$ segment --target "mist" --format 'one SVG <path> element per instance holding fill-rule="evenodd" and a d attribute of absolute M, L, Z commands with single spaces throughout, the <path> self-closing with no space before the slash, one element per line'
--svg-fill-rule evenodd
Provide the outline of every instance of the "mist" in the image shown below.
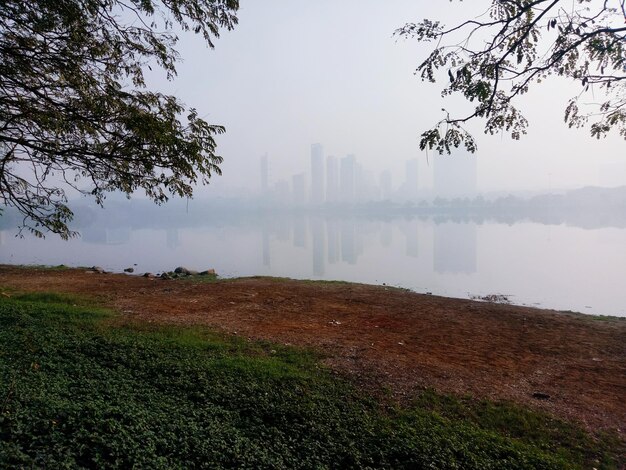
<path fill-rule="evenodd" d="M 0 220 L 0 263 L 102 265 L 115 272 L 134 264 L 138 271 L 160 272 L 184 263 L 198 269 L 213 267 L 223 276 L 262 274 L 313 279 L 338 279 L 389 285 L 459 297 L 504 294 L 517 303 L 625 316 L 626 297 L 614 280 L 626 278 L 626 210 L 626 164 L 621 137 L 614 135 L 599 140 L 591 138 L 587 129 L 568 129 L 562 118 L 567 100 L 580 92 L 580 85 L 558 77 L 545 81 L 522 97 L 519 106 L 530 122 L 528 133 L 517 142 L 508 135 L 484 135 L 479 121 L 468 124 L 479 146 L 475 155 L 458 148 L 449 156 L 419 150 L 419 135 L 444 116 L 443 108 L 460 116 L 468 105 L 453 97 L 441 98 L 439 88 L 416 77 L 415 69 L 429 52 L 428 45 L 394 37 L 395 29 L 422 18 L 440 19 L 449 25 L 485 12 L 490 2 L 426 2 L 332 1 L 242 0 L 238 27 L 222 34 L 211 51 L 200 37 L 181 32 L 177 48 L 182 60 L 174 81 L 167 81 L 160 70 L 147 71 L 148 87 L 174 95 L 210 123 L 224 125 L 227 133 L 217 136 L 218 154 L 224 157 L 221 176 L 214 175 L 208 186 L 197 186 L 192 200 L 175 199 L 156 207 L 137 192 L 128 201 L 122 194 L 109 194 L 102 209 L 88 198 L 75 198 L 69 203 L 76 215 L 71 228 L 79 232 L 79 238 L 65 243 L 49 233 L 45 240 L 15 237 L 22 219 L 9 209 Z"/>
<path fill-rule="evenodd" d="M 394 37 L 393 32 L 406 23 L 427 17 L 450 24 L 485 11 L 489 2 L 430 2 L 396 1 L 391 5 L 373 1 L 318 2 L 314 4 L 273 0 L 261 3 L 242 1 L 239 26 L 233 31 L 223 33 L 214 50 L 208 50 L 202 41 L 192 35 L 181 36 L 179 51 L 184 60 L 175 81 L 170 83 L 153 76 L 154 85 L 178 96 L 182 101 L 197 108 L 210 122 L 226 125 L 227 133 L 219 138 L 219 153 L 224 157 L 223 176 L 214 178 L 209 187 L 197 189 L 198 197 L 241 193 L 260 189 L 260 157 L 268 155 L 270 187 L 281 181 L 291 182 L 293 176 L 310 170 L 310 146 L 319 142 L 326 154 L 339 159 L 351 154 L 375 181 L 388 171 L 396 190 L 405 180 L 406 161 L 417 159 L 419 190 L 434 190 L 434 155 L 418 150 L 419 135 L 443 117 L 442 107 L 460 116 L 468 107 L 459 100 L 439 97 L 439 88 L 413 75 L 418 64 L 429 52 L 427 45 Z M 590 137 L 587 129 L 568 129 L 562 121 L 566 101 L 580 92 L 580 85 L 555 77 L 534 88 L 519 104 L 530 122 L 529 133 L 516 142 L 507 135 L 492 136 L 483 134 L 479 121 L 468 126 L 479 143 L 475 159 L 477 192 L 567 189 L 588 186 L 612 187 L 626 184 L 626 163 L 623 157 L 623 139 L 616 135 L 599 140 Z"/>

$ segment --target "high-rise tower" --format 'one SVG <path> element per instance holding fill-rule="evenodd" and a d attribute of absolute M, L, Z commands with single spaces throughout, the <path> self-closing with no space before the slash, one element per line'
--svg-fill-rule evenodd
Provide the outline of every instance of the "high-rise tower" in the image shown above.
<path fill-rule="evenodd" d="M 261 183 L 261 190 L 262 194 L 267 194 L 269 186 L 269 172 L 268 157 L 266 153 L 265 155 L 261 156 L 260 161 Z"/>
<path fill-rule="evenodd" d="M 340 160 L 340 198 L 342 202 L 354 202 L 355 194 L 355 184 L 356 160 L 354 155 L 348 155 Z"/>
<path fill-rule="evenodd" d="M 311 145 L 311 203 L 316 204 L 321 204 L 325 201 L 324 186 L 324 168 L 323 149 L 321 144 L 317 143 Z"/>
<path fill-rule="evenodd" d="M 328 156 L 326 160 L 326 200 L 329 202 L 337 202 L 339 199 L 339 176 L 338 161 L 336 157 L 332 156 Z"/>
<path fill-rule="evenodd" d="M 406 161 L 406 174 L 405 185 L 406 195 L 408 199 L 416 199 L 418 192 L 418 159 L 411 159 Z"/>

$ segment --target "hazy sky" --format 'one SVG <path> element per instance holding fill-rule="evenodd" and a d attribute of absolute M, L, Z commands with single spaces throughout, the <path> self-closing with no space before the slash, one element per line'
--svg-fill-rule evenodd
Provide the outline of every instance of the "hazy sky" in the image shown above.
<path fill-rule="evenodd" d="M 394 29 L 425 17 L 439 19 L 446 24 L 483 13 L 488 5 L 487 1 L 458 2 L 414 0 L 315 0 L 242 0 L 238 26 L 231 32 L 224 32 L 211 52 L 198 37 L 183 33 L 178 49 L 184 61 L 174 82 L 155 81 L 163 90 L 176 95 L 212 123 L 226 125 L 227 133 L 219 138 L 219 152 L 225 159 L 223 166 L 224 175 L 215 179 L 213 190 L 238 187 L 256 189 L 260 186 L 259 157 L 267 152 L 270 159 L 270 183 L 309 169 L 310 144 L 322 142 L 326 155 L 342 156 L 351 153 L 377 176 L 381 170 L 392 170 L 394 187 L 402 182 L 405 160 L 420 158 L 420 184 L 428 188 L 432 183 L 432 165 L 418 148 L 419 134 L 442 117 L 441 108 L 458 109 L 453 100 L 439 98 L 440 87 L 423 82 L 412 73 L 428 52 L 428 45 L 392 37 Z M 563 111 L 568 99 L 579 91 L 577 85 L 555 78 L 528 94 L 520 105 L 530 123 L 529 134 L 517 143 L 505 135 L 496 137 L 483 135 L 480 121 L 471 126 L 478 141 L 478 184 L 480 190 L 569 188 L 590 185 L 626 185 L 626 156 L 624 141 L 616 135 L 599 141 L 590 137 L 587 130 L 570 130 L 563 124 Z"/>

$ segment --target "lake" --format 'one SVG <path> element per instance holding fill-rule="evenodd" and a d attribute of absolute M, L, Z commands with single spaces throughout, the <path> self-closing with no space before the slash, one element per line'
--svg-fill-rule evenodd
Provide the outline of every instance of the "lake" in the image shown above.
<path fill-rule="evenodd" d="M 280 212 L 264 212 L 180 214 L 159 218 L 156 211 L 119 215 L 103 210 L 95 216 L 78 216 L 77 223 L 82 236 L 67 242 L 49 234 L 45 240 L 30 237 L 18 238 L 15 230 L 0 230 L 0 263 L 87 266 L 97 265 L 117 273 L 132 266 L 136 273 L 169 271 L 180 265 L 199 270 L 213 268 L 223 277 L 263 275 L 303 279 L 342 280 L 402 287 L 423 293 L 463 298 L 502 294 L 515 304 L 604 315 L 626 316 L 626 229 L 619 227 L 585 228 L 563 224 L 546 224 L 524 220 L 506 223 L 484 220 L 453 220 L 429 217 L 340 214 Z"/>

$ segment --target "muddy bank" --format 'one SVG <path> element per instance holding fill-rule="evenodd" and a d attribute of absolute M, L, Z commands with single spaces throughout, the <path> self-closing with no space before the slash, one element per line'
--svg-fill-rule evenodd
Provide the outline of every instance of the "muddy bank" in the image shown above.
<path fill-rule="evenodd" d="M 184 324 L 202 324 L 243 337 L 317 348 L 327 354 L 326 364 L 371 390 L 388 389 L 399 399 L 408 399 L 419 388 L 432 387 L 442 392 L 513 401 L 548 411 L 558 416 L 583 423 L 589 429 L 618 428 L 626 422 L 626 321 L 618 318 L 601 318 L 515 306 L 418 294 L 394 288 L 343 283 L 314 282 L 266 278 L 250 278 L 210 282 L 153 279 L 117 274 L 100 274 L 78 269 L 55 270 L 0 266 L 0 291 L 47 291 L 68 292 L 92 296 L 123 313 L 125 317 L 145 321 Z"/>

